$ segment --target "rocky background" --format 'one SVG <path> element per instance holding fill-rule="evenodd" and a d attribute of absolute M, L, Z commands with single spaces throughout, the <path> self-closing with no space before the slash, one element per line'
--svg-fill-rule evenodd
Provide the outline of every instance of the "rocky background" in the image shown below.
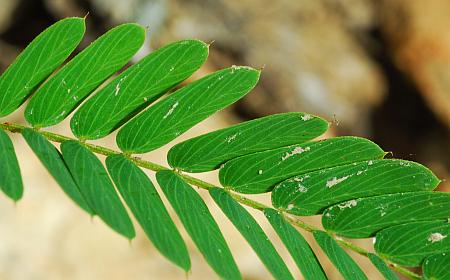
<path fill-rule="evenodd" d="M 149 39 L 140 56 L 171 41 L 186 38 L 196 38 L 213 42 L 209 61 L 193 78 L 232 64 L 241 64 L 264 68 L 260 83 L 254 91 L 231 108 L 197 126 L 182 138 L 187 138 L 243 120 L 286 111 L 305 111 L 325 117 L 333 124 L 330 135 L 352 134 L 371 138 L 396 157 L 418 161 L 429 166 L 443 179 L 450 177 L 450 4 L 448 0 L 277 0 L 12 0 L 0 0 L 0 71 L 4 70 L 15 57 L 38 33 L 58 19 L 69 16 L 83 16 L 87 14 L 88 31 L 82 47 L 114 25 L 128 21 L 138 22 L 149 27 Z M 185 279 L 185 275 L 158 255 L 141 231 L 131 244 L 108 229 L 97 218 L 92 220 L 69 201 L 58 188 L 20 137 L 14 137 L 26 187 L 24 199 L 15 206 L 4 198 L 0 200 L 0 279 Z M 216 215 L 246 279 L 268 279 L 268 274 L 249 247 L 215 206 L 210 202 L 212 212 Z M 213 272 L 206 266 L 193 244 L 189 243 L 193 256 L 193 269 L 189 279 L 215 279 Z M 146 156 L 164 164 L 165 148 Z M 368 269 L 370 280 L 381 276 L 363 259 L 357 260 Z M 338 279 L 328 261 L 319 255 L 330 275 Z M 70 133 L 66 123 L 51 129 L 66 134 Z M 24 122 L 20 110 L 7 120 Z M 260 219 L 269 235 L 277 239 L 264 220 Z M 285 250 L 279 249 L 291 266 L 295 267 Z M 114 146 L 113 138 L 109 137 L 101 143 Z M 450 184 L 444 181 L 440 188 L 450 191 Z M 370 248 L 371 242 L 361 240 L 360 245 Z M 206 174 L 205 178 L 213 182 L 215 174 Z"/>

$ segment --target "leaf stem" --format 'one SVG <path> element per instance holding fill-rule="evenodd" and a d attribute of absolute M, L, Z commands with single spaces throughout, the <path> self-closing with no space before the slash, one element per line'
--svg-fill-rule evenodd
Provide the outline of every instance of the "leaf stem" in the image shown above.
<path fill-rule="evenodd" d="M 238 194 L 226 189 L 234 199 L 240 203 L 260 211 L 270 207 L 266 205 Z M 156 172 L 171 169 L 149 161 L 144 160 L 138 157 L 127 157 L 139 166 Z M 175 170 L 187 182 L 193 185 L 206 190 L 217 187 L 219 187 L 212 184 Z M 283 212 L 281 213 L 290 224 L 310 232 L 321 230 L 312 225 L 306 223 Z M 410 279 L 422 279 L 419 275 L 411 271 L 404 267 L 394 263 L 380 256 L 391 268 Z M 122 153 L 102 146 L 86 143 L 82 143 L 92 152 L 106 156 L 120 154 Z M 333 236 L 336 241 L 341 245 L 359 254 L 367 257 L 369 252 L 366 250 L 348 241 L 336 236 Z M 62 135 L 46 131 L 39 130 L 38 132 L 50 141 L 61 143 L 70 140 L 79 141 L 79 139 L 72 138 Z M 13 123 L 5 122 L 0 124 L 0 128 L 15 133 L 20 133 L 25 129 L 29 127 Z"/>

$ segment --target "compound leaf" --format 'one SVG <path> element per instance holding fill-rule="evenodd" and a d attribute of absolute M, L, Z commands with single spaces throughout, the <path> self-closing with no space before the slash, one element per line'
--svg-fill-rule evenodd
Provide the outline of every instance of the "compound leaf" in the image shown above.
<path fill-rule="evenodd" d="M 83 18 L 67 18 L 57 22 L 45 30 L 32 41 L 0 77 L 0 117 L 8 115 L 18 108 L 41 82 L 47 78 L 72 52 L 82 39 L 85 31 L 85 23 Z"/>
<path fill-rule="evenodd" d="M 0 189 L 9 197 L 14 201 L 18 201 L 23 195 L 23 186 L 21 174 L 20 169 L 15 152 L 13 144 L 7 133 L 0 128 Z"/>
<path fill-rule="evenodd" d="M 314 253 L 309 245 L 302 235 L 291 225 L 276 211 L 269 208 L 263 209 L 266 217 L 290 253 L 303 275 L 304 279 L 308 280 L 327 279 L 323 270 Z"/>
<path fill-rule="evenodd" d="M 143 171 L 132 162 L 122 155 L 115 155 L 107 157 L 106 162 L 107 168 L 113 180 L 121 195 L 153 244 L 161 253 L 174 263 L 186 271 L 190 269 L 191 264 L 187 248 L 180 234 L 166 209 L 153 184 Z"/>
<path fill-rule="evenodd" d="M 426 280 L 443 280 L 450 279 L 450 251 L 445 252 L 429 256 L 424 261 L 422 265 L 423 277 Z"/>
<path fill-rule="evenodd" d="M 130 153 L 144 153 L 160 147 L 174 139 L 179 135 L 216 112 L 235 102 L 249 92 L 256 84 L 259 78 L 260 71 L 247 67 L 234 67 L 218 71 L 188 85 L 178 90 L 172 94 L 141 113 L 119 130 L 117 138 L 117 143 L 122 151 Z"/>
<path fill-rule="evenodd" d="M 226 161 L 236 157 L 252 153 L 280 147 L 304 142 L 313 139 L 322 134 L 327 130 L 328 124 L 325 120 L 308 114 L 300 113 L 284 113 L 269 116 L 253 120 L 187 140 L 174 146 L 168 153 L 168 161 L 171 166 L 189 172 L 200 172 L 209 171 L 217 168 Z"/>
<path fill-rule="evenodd" d="M 71 121 L 71 127 L 73 132 L 77 137 L 87 139 L 96 139 L 106 136 L 134 115 L 141 108 L 149 104 L 168 90 L 188 77 L 204 63 L 208 55 L 208 46 L 203 42 L 196 40 L 185 40 L 171 44 L 153 52 L 136 64 L 130 67 L 108 84 L 84 104 L 80 108 L 75 114 Z"/>
<path fill-rule="evenodd" d="M 241 276 L 233 257 L 217 224 L 199 194 L 194 190 L 177 175 L 171 171 L 161 171 L 156 174 L 157 180 L 161 188 L 183 224 L 186 230 L 208 263 L 219 276 L 224 279 L 241 279 Z"/>
<path fill-rule="evenodd" d="M 214 200 L 221 209 L 243 236 L 247 241 L 264 264 L 271 273 L 275 279 L 294 279 L 284 262 L 277 252 L 273 245 L 269 240 L 267 236 L 252 216 L 237 202 L 227 193 L 223 190 L 218 188 L 213 188 L 209 190 L 210 194 Z"/>
<path fill-rule="evenodd" d="M 427 168 L 417 163 L 400 160 L 390 159 L 388 160 L 373 160 L 355 163 L 307 173 L 291 178 L 277 185 L 272 192 L 272 202 L 275 207 L 296 215 L 313 215 L 321 213 L 325 208 L 337 203 L 357 198 L 373 196 L 391 193 L 422 191 L 428 191 L 433 189 L 439 184 L 440 180 Z"/>
<path fill-rule="evenodd" d="M 398 264 L 408 266 L 419 266 L 426 256 L 450 251 L 450 223 L 439 221 L 427 221 L 425 222 L 416 222 L 398 225 L 387 228 L 377 233 L 374 246 L 377 253 L 381 256 Z"/>
<path fill-rule="evenodd" d="M 383 195 L 352 200 L 338 204 L 327 209 L 322 217 L 322 224 L 327 231 L 335 232 L 339 235 L 352 238 L 363 238 L 372 236 L 378 231 L 387 227 L 403 223 L 417 221 L 426 221 L 444 219 L 450 218 L 450 193 L 438 192 L 412 192 L 410 193 L 400 193 Z"/>
<path fill-rule="evenodd" d="M 65 163 L 63 160 L 61 155 L 57 149 L 42 135 L 30 128 L 26 128 L 21 132 L 24 138 L 35 154 L 67 195 L 80 207 L 91 215 L 95 214 L 93 210 L 88 205 L 81 193 Z"/>
<path fill-rule="evenodd" d="M 338 244 L 331 236 L 326 233 L 322 231 L 314 231 L 313 234 L 315 239 L 324 252 L 345 279 L 353 280 L 356 279 L 368 279 L 363 272 L 356 263 Z"/>
<path fill-rule="evenodd" d="M 385 153 L 374 143 L 366 139 L 357 137 L 338 137 L 330 139 L 275 149 L 256 153 L 236 158 L 225 163 L 224 167 L 220 169 L 219 178 L 222 185 L 241 193 L 261 193 L 271 191 L 274 185 L 284 180 L 293 176 L 321 169 L 365 160 L 382 158 Z"/>
<path fill-rule="evenodd" d="M 35 127 L 45 127 L 57 124 L 60 122 L 68 115 L 98 86 L 112 74 L 126 64 L 142 45 L 144 41 L 145 33 L 143 28 L 136 24 L 124 24 L 110 30 L 102 36 L 96 40 L 87 48 L 75 57 L 69 62 L 48 81 L 41 87 L 31 99 L 25 111 L 25 117 L 28 122 Z"/>
<path fill-rule="evenodd" d="M 372 253 L 370 253 L 369 252 L 368 257 L 372 263 L 378 270 L 383 276 L 386 280 L 397 280 L 399 279 L 397 275 L 391 270 L 383 260 L 376 255 Z"/>
<path fill-rule="evenodd" d="M 105 169 L 99 159 L 89 150 L 77 141 L 70 140 L 62 143 L 61 148 L 63 157 L 83 196 L 86 200 L 88 204 L 101 219 L 114 230 L 131 240 L 135 235 L 134 228 L 130 219 L 116 192 L 112 183 Z"/>

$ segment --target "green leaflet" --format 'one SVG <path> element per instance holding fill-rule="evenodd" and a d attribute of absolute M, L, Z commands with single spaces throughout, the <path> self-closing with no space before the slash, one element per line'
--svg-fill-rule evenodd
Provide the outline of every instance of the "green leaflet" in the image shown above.
<path fill-rule="evenodd" d="M 128 159 L 121 155 L 113 155 L 106 158 L 106 164 L 110 175 L 123 198 L 151 241 L 158 250 L 171 261 L 186 271 L 190 269 L 191 265 L 188 250 L 180 234 L 166 209 L 153 184 L 143 171 Z"/>
<path fill-rule="evenodd" d="M 203 42 L 196 40 L 184 40 L 169 45 L 153 52 L 138 63 L 130 67 L 118 76 L 84 104 L 75 114 L 71 121 L 71 127 L 73 132 L 78 138 L 95 139 L 106 136 L 144 107 L 152 102 L 171 88 L 188 77 L 204 63 L 208 55 L 208 46 Z"/>
<path fill-rule="evenodd" d="M 281 209 L 285 209 L 290 213 L 297 215 L 312 215 L 319 214 L 327 207 L 340 202 L 357 198 L 373 196 L 391 193 L 403 192 L 426 191 L 432 190 L 439 184 L 440 180 L 427 168 L 417 163 L 400 160 L 388 159 L 390 160 L 372 160 L 306 173 L 289 179 L 276 186 L 272 192 L 272 202 L 275 207 Z"/>
<path fill-rule="evenodd" d="M 156 174 L 157 180 L 165 195 L 176 212 L 188 233 L 208 263 L 219 276 L 224 279 L 241 279 L 240 273 L 231 253 L 219 228 L 204 202 L 197 192 L 194 190 L 177 175 L 171 171 L 161 171 Z"/>
<path fill-rule="evenodd" d="M 220 169 L 219 178 L 222 185 L 242 193 L 261 193 L 271 191 L 274 185 L 292 176 L 321 169 L 365 160 L 382 158 L 385 153 L 374 143 L 366 139 L 357 137 L 338 137 L 320 141 L 312 142 L 260 152 L 240 157 L 232 160 L 225 163 L 224 167 Z"/>
<path fill-rule="evenodd" d="M 191 172 L 200 172 L 209 171 L 217 168 L 226 161 L 236 157 L 252 153 L 308 141 L 324 133 L 328 127 L 328 123 L 321 118 L 298 112 L 273 115 L 253 120 L 187 140 L 174 146 L 168 153 L 168 162 L 172 167 Z"/>
<path fill-rule="evenodd" d="M 18 108 L 41 82 L 47 78 L 72 52 L 82 39 L 85 31 L 85 23 L 83 18 L 67 18 L 57 22 L 45 30 L 32 41 L 0 77 L 0 117 L 8 115 Z"/>
<path fill-rule="evenodd" d="M 13 143 L 6 132 L 0 129 L 0 189 L 9 197 L 14 201 L 18 201 L 22 197 L 23 193 L 23 186 L 21 174 L 20 170 L 14 149 Z"/>
<path fill-rule="evenodd" d="M 323 270 L 310 246 L 300 233 L 294 227 L 284 220 L 284 219 L 277 211 L 267 208 L 263 210 L 266 217 L 290 253 L 303 275 L 304 279 L 308 280 L 327 279 Z"/>
<path fill-rule="evenodd" d="M 369 252 L 368 257 L 372 263 L 384 277 L 387 280 L 397 280 L 399 279 L 397 275 L 391 270 L 383 260 L 376 255 L 372 253 L 370 253 Z"/>
<path fill-rule="evenodd" d="M 353 280 L 358 279 L 368 279 L 363 272 L 356 263 L 338 244 L 331 236 L 326 233 L 322 231 L 314 231 L 313 234 L 315 239 L 324 252 L 345 279 Z"/>
<path fill-rule="evenodd" d="M 387 228 L 377 233 L 374 246 L 378 254 L 398 264 L 408 266 L 419 266 L 426 256 L 450 251 L 450 223 L 439 221 L 428 221 L 424 222 L 416 222 L 399 225 Z"/>
<path fill-rule="evenodd" d="M 75 57 L 69 62 L 48 81 L 41 87 L 31 99 L 25 111 L 25 117 L 28 122 L 35 127 L 45 127 L 57 124 L 60 122 L 68 115 L 97 87 L 112 74 L 126 64 L 142 45 L 145 37 L 145 32 L 143 28 L 136 24 L 124 24 L 112 29 L 96 40 L 86 49 Z"/>
<path fill-rule="evenodd" d="M 71 174 L 63 160 L 61 155 L 57 149 L 42 135 L 32 129 L 26 128 L 21 132 L 24 138 L 35 154 L 64 191 L 77 205 L 90 214 L 95 215 L 94 211 L 90 208 L 82 195 Z"/>
<path fill-rule="evenodd" d="M 247 241 L 264 264 L 271 273 L 275 279 L 294 279 L 290 272 L 263 230 L 249 213 L 227 193 L 223 190 L 218 188 L 211 188 L 209 191 L 213 199 L 222 210 Z"/>
<path fill-rule="evenodd" d="M 351 200 L 333 206 L 324 211 L 322 218 L 322 223 L 324 228 L 341 236 L 353 238 L 363 238 L 373 236 L 378 231 L 387 227 L 403 223 L 417 221 L 426 221 L 444 219 L 450 218 L 450 193 L 436 192 L 413 192 L 409 193 L 403 193 L 391 194 Z"/>
<path fill-rule="evenodd" d="M 426 280 L 446 280 L 450 279 L 450 251 L 437 254 L 427 257 L 424 261 L 422 265 L 423 277 Z"/>
<path fill-rule="evenodd" d="M 110 179 L 105 169 L 99 159 L 90 151 L 78 142 L 73 140 L 66 141 L 61 144 L 61 149 L 63 157 L 83 196 L 88 204 L 101 219 L 114 230 L 120 234 L 130 239 L 134 238 L 135 234 L 134 228 L 128 215 L 118 196 Z"/>
<path fill-rule="evenodd" d="M 145 153 L 160 147 L 174 139 L 179 135 L 216 112 L 235 102 L 249 92 L 256 84 L 259 78 L 260 72 L 248 67 L 241 67 L 233 66 L 233 67 L 218 71 L 188 85 L 178 90 L 172 94 L 141 113 L 135 118 L 125 125 L 119 132 L 117 138 L 117 143 L 121 150 L 128 153 Z"/>

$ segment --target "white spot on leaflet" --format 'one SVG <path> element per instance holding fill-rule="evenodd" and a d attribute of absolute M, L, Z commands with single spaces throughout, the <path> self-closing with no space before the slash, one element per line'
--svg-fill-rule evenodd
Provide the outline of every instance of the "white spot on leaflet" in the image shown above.
<path fill-rule="evenodd" d="M 120 83 L 118 83 L 115 88 L 115 92 L 114 94 L 116 97 L 119 93 L 120 89 Z"/>
<path fill-rule="evenodd" d="M 447 235 L 444 235 L 440 233 L 434 233 L 430 234 L 430 235 L 427 240 L 431 242 L 432 243 L 438 242 L 443 240 L 443 239 L 447 237 Z"/>
<path fill-rule="evenodd" d="M 148 100 L 148 98 L 146 97 L 144 97 L 144 101 L 147 102 Z"/>
<path fill-rule="evenodd" d="M 331 217 L 331 215 L 328 211 L 325 215 L 327 217 Z"/>
<path fill-rule="evenodd" d="M 371 159 L 369 162 L 368 160 L 368 164 L 369 166 L 373 164 L 373 161 Z"/>
<path fill-rule="evenodd" d="M 174 69 L 173 65 L 169 70 L 169 72 L 172 72 Z"/>
<path fill-rule="evenodd" d="M 303 121 L 307 121 L 312 119 L 314 117 L 310 116 L 312 115 L 306 114 L 302 116 L 301 117 L 301 118 Z"/>
<path fill-rule="evenodd" d="M 306 193 L 308 190 L 306 187 L 301 184 L 298 184 L 297 189 L 298 191 L 302 193 Z"/>
<path fill-rule="evenodd" d="M 232 65 L 231 70 L 232 75 L 237 68 L 237 66 L 236 65 Z"/>
<path fill-rule="evenodd" d="M 261 170 L 258 170 L 258 173 L 259 175 L 263 174 L 263 170 L 259 169 Z"/>
<path fill-rule="evenodd" d="M 121 88 L 120 88 L 122 81 L 128 76 L 123 76 L 125 77 L 122 77 L 116 85 L 115 87 L 115 91 L 114 95 L 116 96 L 118 95 Z"/>
<path fill-rule="evenodd" d="M 69 87 L 67 90 L 67 93 L 70 93 L 71 91 L 71 89 Z"/>
<path fill-rule="evenodd" d="M 231 70 L 231 74 L 233 74 L 235 70 L 245 69 L 252 70 L 252 68 L 247 66 L 240 66 L 232 65 Z"/>
<path fill-rule="evenodd" d="M 380 211 L 380 216 L 382 217 L 386 215 L 387 213 L 386 208 L 387 210 L 387 206 L 382 204 L 383 205 L 380 205 L 377 209 L 381 210 Z"/>
<path fill-rule="evenodd" d="M 352 176 L 350 175 L 345 176 L 340 178 L 335 177 L 330 180 L 329 179 L 326 183 L 326 187 L 330 188 L 344 181 L 350 177 Z"/>
<path fill-rule="evenodd" d="M 79 98 L 76 96 L 71 97 L 74 99 L 72 100 L 76 100 L 75 101 Z"/>
<path fill-rule="evenodd" d="M 30 115 L 34 114 L 33 113 L 33 107 L 30 111 Z"/>
<path fill-rule="evenodd" d="M 288 211 L 293 209 L 294 207 L 294 205 L 295 204 L 291 203 L 287 206 L 286 210 L 288 210 Z"/>
<path fill-rule="evenodd" d="M 375 236 L 372 240 L 374 245 L 376 242 L 376 237 Z"/>
<path fill-rule="evenodd" d="M 234 134 L 230 136 L 229 136 L 224 140 L 228 143 L 230 143 L 235 140 L 238 134 L 236 134 L 238 133 Z"/>
<path fill-rule="evenodd" d="M 364 172 L 362 171 L 358 171 L 356 174 L 357 176 L 362 174 Z"/>
<path fill-rule="evenodd" d="M 356 206 L 357 205 L 357 201 L 355 200 L 351 200 L 337 205 L 340 209 L 351 208 Z"/>
<path fill-rule="evenodd" d="M 304 147 L 306 148 L 299 147 L 295 147 L 290 153 L 288 152 L 283 156 L 282 157 L 282 161 L 284 161 L 289 158 L 297 154 L 300 154 L 304 152 L 310 151 L 310 147 Z"/>
<path fill-rule="evenodd" d="M 59 116 L 62 117 L 63 117 L 66 112 L 64 109 L 64 112 L 63 110 Z"/>
<path fill-rule="evenodd" d="M 179 104 L 179 103 L 180 102 L 176 101 L 167 112 L 163 117 L 163 119 L 165 119 L 172 114 L 175 109 Z"/>

